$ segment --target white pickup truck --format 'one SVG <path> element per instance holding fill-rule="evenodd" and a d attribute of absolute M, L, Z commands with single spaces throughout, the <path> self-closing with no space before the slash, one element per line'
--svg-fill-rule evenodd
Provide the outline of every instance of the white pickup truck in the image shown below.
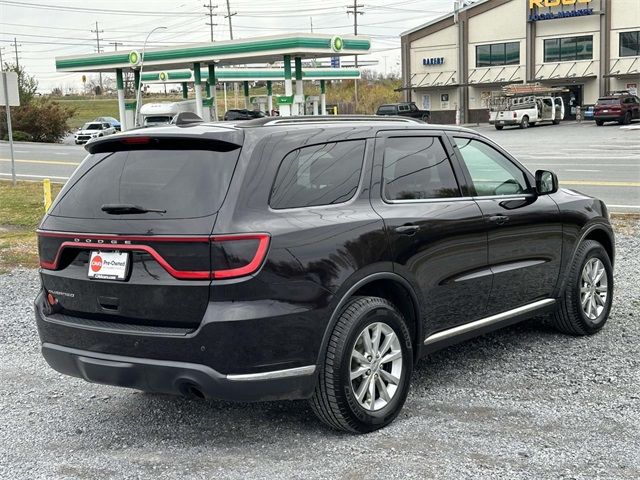
<path fill-rule="evenodd" d="M 558 124 L 564 117 L 565 109 L 563 100 L 561 96 L 555 96 L 533 95 L 529 94 L 527 95 L 507 96 L 499 97 L 493 101 L 491 106 L 489 124 L 494 125 L 497 130 L 501 130 L 505 126 L 518 126 L 521 128 L 527 128 L 541 122 L 549 122 L 553 124 Z"/>

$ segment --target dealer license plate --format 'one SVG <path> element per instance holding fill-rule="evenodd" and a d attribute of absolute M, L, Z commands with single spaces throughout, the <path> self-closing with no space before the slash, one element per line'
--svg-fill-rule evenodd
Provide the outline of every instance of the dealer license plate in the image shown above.
<path fill-rule="evenodd" d="M 92 251 L 89 262 L 88 275 L 89 278 L 118 280 L 125 280 L 129 263 L 129 253 L 118 251 L 109 252 L 99 251 Z"/>

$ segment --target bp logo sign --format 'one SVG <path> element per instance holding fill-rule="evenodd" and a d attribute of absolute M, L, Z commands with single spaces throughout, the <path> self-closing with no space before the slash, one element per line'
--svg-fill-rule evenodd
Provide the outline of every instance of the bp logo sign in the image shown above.
<path fill-rule="evenodd" d="M 167 72 L 163 72 L 165 71 L 159 73 L 159 80 L 164 82 L 168 80 L 168 76 Z"/>
<path fill-rule="evenodd" d="M 334 52 L 339 52 L 343 49 L 344 45 L 344 42 L 342 38 L 338 36 L 334 36 L 331 40 L 331 47 Z"/>
<path fill-rule="evenodd" d="M 137 66 L 140 64 L 141 60 L 141 55 L 136 51 L 131 51 L 128 56 L 129 62 L 132 66 Z"/>

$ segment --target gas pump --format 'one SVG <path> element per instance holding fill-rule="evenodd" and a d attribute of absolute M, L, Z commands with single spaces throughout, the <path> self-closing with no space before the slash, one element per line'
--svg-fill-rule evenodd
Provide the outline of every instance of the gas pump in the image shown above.
<path fill-rule="evenodd" d="M 258 110 L 261 112 L 266 113 L 267 111 L 267 106 L 268 100 L 267 96 L 261 95 L 260 96 L 256 96 L 250 97 L 250 103 L 254 110 Z"/>
<path fill-rule="evenodd" d="M 314 95 L 309 95 L 305 97 L 305 114 L 319 115 L 320 96 Z"/>

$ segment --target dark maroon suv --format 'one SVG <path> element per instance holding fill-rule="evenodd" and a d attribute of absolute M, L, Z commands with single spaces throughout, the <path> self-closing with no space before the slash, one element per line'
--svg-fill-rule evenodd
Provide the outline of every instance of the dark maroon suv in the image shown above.
<path fill-rule="evenodd" d="M 640 119 L 640 100 L 637 96 L 626 93 L 624 94 L 612 95 L 604 97 L 598 99 L 595 106 L 594 117 L 595 121 L 598 126 L 602 126 L 605 122 L 616 121 L 620 124 L 629 124 L 634 119 Z"/>

